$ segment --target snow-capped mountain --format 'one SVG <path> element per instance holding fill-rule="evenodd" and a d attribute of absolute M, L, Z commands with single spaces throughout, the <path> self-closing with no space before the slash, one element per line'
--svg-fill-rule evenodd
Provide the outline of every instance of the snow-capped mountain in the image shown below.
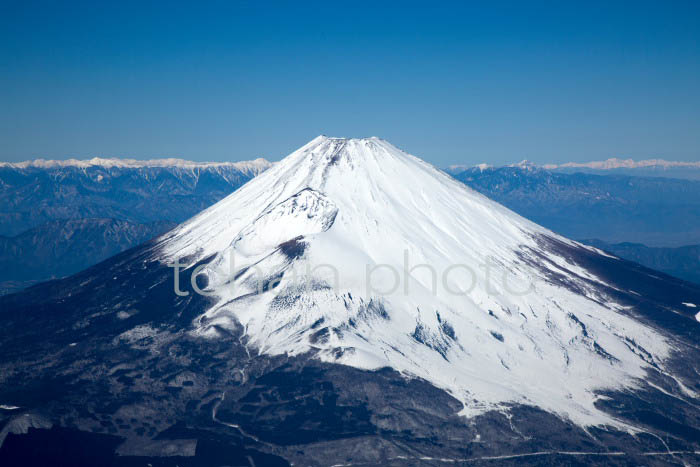
<path fill-rule="evenodd" d="M 322 360 L 370 370 L 388 366 L 405 374 L 418 376 L 445 390 L 464 403 L 463 414 L 474 415 L 512 403 L 531 403 L 583 424 L 614 424 L 615 420 L 595 408 L 596 390 L 632 388 L 652 364 L 662 368 L 671 348 L 662 335 L 621 313 L 622 305 L 606 299 L 582 280 L 603 281 L 557 253 L 543 248 L 540 239 L 546 236 L 573 247 L 578 245 L 549 232 L 458 183 L 430 165 L 377 138 L 353 139 L 319 137 L 211 208 L 171 232 L 161 243 L 164 263 L 185 256 L 191 265 L 206 258 L 214 258 L 201 273 L 208 285 L 204 292 L 216 295 L 218 302 L 195 322 L 194 334 L 214 339 L 241 326 L 246 330 L 250 347 L 262 353 L 299 355 L 315 349 Z M 275 281 L 274 292 L 256 294 L 257 287 Z M 548 282 L 550 275 L 558 275 L 561 283 Z"/>
<path fill-rule="evenodd" d="M 700 438 L 698 320 L 700 288 L 563 238 L 513 213 L 428 164 L 378 138 L 356 139 L 317 137 L 210 208 L 153 241 L 116 256 L 77 275 L 0 298 L 0 353 L 0 400 L 7 429 L 0 459 L 26 456 L 27 439 L 95 446 L 93 455 L 114 462 L 114 457 L 163 460 L 166 455 L 190 458 L 192 465 L 431 465 L 493 461 L 555 464 L 573 458 L 603 465 L 697 463 Z"/>

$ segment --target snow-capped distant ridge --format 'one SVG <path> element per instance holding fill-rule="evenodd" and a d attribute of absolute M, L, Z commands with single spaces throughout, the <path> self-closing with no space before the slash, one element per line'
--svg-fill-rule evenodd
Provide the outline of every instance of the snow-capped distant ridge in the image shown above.
<path fill-rule="evenodd" d="M 517 163 L 511 164 L 507 166 L 510 167 L 514 167 L 527 170 L 535 170 L 539 167 L 534 163 L 526 159 L 524 159 Z"/>
<path fill-rule="evenodd" d="M 456 164 L 448 166 L 445 170 L 447 173 L 455 175 L 468 170 L 478 170 L 482 172 L 498 167 L 487 163 L 479 163 L 481 164 L 472 165 Z M 538 165 L 528 160 L 525 159 L 517 163 L 509 164 L 503 167 L 509 167 L 532 171 L 540 168 Z"/>
<path fill-rule="evenodd" d="M 645 168 L 668 168 L 685 167 L 700 168 L 700 161 L 692 161 L 688 162 L 682 161 L 670 161 L 663 159 L 649 159 L 636 161 L 632 159 L 610 158 L 604 161 L 595 161 L 579 163 L 580 162 L 570 162 L 559 164 L 546 164 L 542 166 L 545 169 L 578 168 L 585 168 L 603 170 L 608 170 L 626 168 L 626 169 Z"/>
<path fill-rule="evenodd" d="M 417 376 L 450 393 L 464 404 L 463 414 L 473 415 L 515 404 L 534 405 L 583 425 L 609 424 L 617 427 L 620 423 L 596 407 L 597 390 L 634 388 L 651 367 L 662 368 L 671 348 L 659 333 L 622 313 L 622 308 L 600 292 L 601 278 L 575 264 L 569 255 L 550 245 L 556 244 L 579 250 L 584 247 L 531 222 L 469 188 L 435 167 L 379 138 L 333 138 L 320 135 L 224 199 L 160 238 L 155 248 L 156 259 L 165 264 L 184 259 L 189 267 L 208 258 L 201 272 L 214 304 L 192 322 L 192 335 L 216 340 L 230 332 L 245 332 L 247 345 L 262 355 L 312 355 L 324 361 L 368 369 L 391 367 L 408 376 Z"/>
<path fill-rule="evenodd" d="M 454 164 L 449 166 L 444 170 L 450 174 L 457 174 L 464 171 L 472 169 L 477 169 L 482 172 L 489 169 L 493 168 L 493 166 L 487 163 L 481 163 L 476 165 Z"/>
<path fill-rule="evenodd" d="M 174 158 L 168 158 L 144 160 L 132 159 L 94 157 L 86 160 L 71 159 L 63 160 L 55 160 L 37 159 L 14 163 L 0 162 L 0 167 L 6 167 L 19 169 L 36 168 L 48 169 L 57 168 L 67 168 L 71 167 L 80 168 L 98 167 L 107 168 L 180 168 L 185 169 L 230 167 L 248 173 L 257 175 L 270 167 L 272 163 L 263 158 L 259 158 L 248 161 L 226 162 L 198 162 Z"/>
<path fill-rule="evenodd" d="M 533 170 L 542 169 L 549 170 L 572 169 L 610 170 L 621 169 L 657 169 L 664 170 L 678 168 L 689 168 L 700 169 L 700 161 L 670 161 L 663 159 L 650 159 L 637 161 L 630 159 L 611 158 L 604 161 L 578 162 L 569 162 L 557 164 L 550 163 L 541 165 L 527 160 L 523 160 L 517 163 L 507 164 L 501 167 L 506 167 L 517 168 L 525 170 Z M 481 171 L 498 168 L 499 166 L 495 166 L 487 163 L 475 164 L 477 165 L 457 164 L 451 165 L 446 167 L 445 172 L 452 174 L 457 174 L 469 170 L 477 169 Z"/>

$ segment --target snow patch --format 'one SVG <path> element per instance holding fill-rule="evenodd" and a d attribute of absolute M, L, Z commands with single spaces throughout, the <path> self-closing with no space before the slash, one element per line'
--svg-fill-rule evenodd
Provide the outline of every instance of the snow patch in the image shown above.
<path fill-rule="evenodd" d="M 129 330 L 124 332 L 117 337 L 118 340 L 121 340 L 129 343 L 133 343 L 144 339 L 156 336 L 158 334 L 158 330 L 148 325 L 139 325 Z"/>

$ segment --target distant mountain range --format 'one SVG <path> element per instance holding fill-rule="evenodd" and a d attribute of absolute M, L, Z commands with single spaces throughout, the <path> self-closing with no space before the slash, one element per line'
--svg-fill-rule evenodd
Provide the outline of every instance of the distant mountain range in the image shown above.
<path fill-rule="evenodd" d="M 581 163 L 573 162 L 558 164 L 547 164 L 542 167 L 546 169 L 571 168 L 586 168 L 608 170 L 623 168 L 661 168 L 684 167 L 696 168 L 700 169 L 700 162 L 690 161 L 692 162 L 682 161 L 669 161 L 662 159 L 652 159 L 637 161 L 630 159 L 611 158 L 604 161 L 594 161 Z"/>
<path fill-rule="evenodd" d="M 19 169 L 40 168 L 44 169 L 67 168 L 130 168 L 134 169 L 153 168 L 194 169 L 208 169 L 213 168 L 234 169 L 247 174 L 257 174 L 270 167 L 271 163 L 263 158 L 248 161 L 230 162 L 198 162 L 174 158 L 168 158 L 144 160 L 121 158 L 104 158 L 97 157 L 87 160 L 70 159 L 62 160 L 55 160 L 37 159 L 19 162 L 0 162 L 0 167 Z"/>
<path fill-rule="evenodd" d="M 675 178 L 695 180 L 700 180 L 700 162 L 672 161 L 661 159 L 652 159 L 636 161 L 632 159 L 611 158 L 604 161 L 578 162 L 571 162 L 556 164 L 537 165 L 529 161 L 524 160 L 516 164 L 509 165 L 509 167 L 536 168 L 565 173 L 589 173 L 603 175 L 623 175 L 656 177 Z M 479 169 L 484 170 L 495 167 L 489 164 L 484 163 L 475 165 L 452 165 L 445 170 L 449 173 L 457 174 L 470 169 Z"/>
<path fill-rule="evenodd" d="M 201 163 L 172 159 L 144 161 L 96 158 L 85 161 L 32 161 L 0 164 L 0 294 L 20 289 L 35 282 L 71 274 L 160 234 L 218 201 L 273 164 L 263 159 L 231 163 Z M 491 167 L 484 164 L 473 167 L 453 167 L 446 169 L 457 179 L 524 216 L 546 227 L 644 265 L 687 280 L 700 282 L 700 266 L 697 253 L 700 242 L 700 181 L 612 174 L 568 173 L 559 169 L 547 170 L 525 161 L 505 167 Z"/>
<path fill-rule="evenodd" d="M 0 166 L 0 235 L 12 236 L 57 219 L 111 218 L 140 223 L 163 221 L 181 222 L 217 201 L 268 167 L 270 163 L 262 159 L 248 162 L 228 163 L 198 163 L 173 159 L 142 161 L 106 159 L 94 159 L 87 161 L 33 161 Z"/>
<path fill-rule="evenodd" d="M 272 164 L 264 160 L 229 163 L 199 163 L 174 159 L 143 161 L 95 158 L 87 161 L 47 161 L 41 160 L 10 164 L 0 164 L 0 287 L 0 293 L 18 289 L 34 282 L 71 274 L 166 231 L 229 194 Z"/>
<path fill-rule="evenodd" d="M 583 239 L 597 238 L 609 243 L 632 242 L 661 247 L 673 247 L 700 243 L 700 181 L 652 177 L 637 177 L 622 175 L 600 175 L 581 173 L 568 174 L 542 169 L 531 165 L 519 165 L 493 168 L 474 167 L 452 174 L 455 178 L 530 219 L 571 238 Z"/>

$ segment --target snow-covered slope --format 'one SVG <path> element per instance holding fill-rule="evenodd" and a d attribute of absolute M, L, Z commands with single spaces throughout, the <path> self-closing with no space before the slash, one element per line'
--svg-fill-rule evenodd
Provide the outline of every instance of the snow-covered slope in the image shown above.
<path fill-rule="evenodd" d="M 426 163 L 377 138 L 349 139 L 321 137 L 308 143 L 228 197 L 161 238 L 158 252 L 163 263 L 181 259 L 189 265 L 207 258 L 200 282 L 216 303 L 195 321 L 195 334 L 215 340 L 228 330 L 245 329 L 248 351 L 274 355 L 313 352 L 323 360 L 368 369 L 389 366 L 445 389 L 465 404 L 463 413 L 472 415 L 518 403 L 538 406 L 581 424 L 620 424 L 594 406 L 597 389 L 634 387 L 651 364 L 662 370 L 671 348 L 660 334 L 632 319 L 590 285 L 599 280 L 546 245 L 545 237 L 583 248 L 544 229 L 475 192 Z"/>

